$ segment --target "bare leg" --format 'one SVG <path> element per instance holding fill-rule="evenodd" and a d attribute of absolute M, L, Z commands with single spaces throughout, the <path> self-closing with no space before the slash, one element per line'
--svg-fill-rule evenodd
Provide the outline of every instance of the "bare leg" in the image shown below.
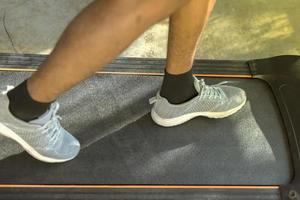
<path fill-rule="evenodd" d="M 170 127 L 182 124 L 196 117 L 221 118 L 227 117 L 239 111 L 246 102 L 246 94 L 242 89 L 231 86 L 210 86 L 201 81 L 197 82 L 194 78 L 191 70 L 194 59 L 196 46 L 199 38 L 215 3 L 215 0 L 191 0 L 188 4 L 180 9 L 171 16 L 170 27 L 167 65 L 164 80 L 159 94 L 150 101 L 154 104 L 151 111 L 151 117 L 157 124 L 166 127 Z"/>
<path fill-rule="evenodd" d="M 194 86 L 194 77 L 191 69 L 193 64 L 195 53 L 197 43 L 214 5 L 215 0 L 191 0 L 189 3 L 181 8 L 172 15 L 170 19 L 167 65 L 164 80 L 161 88 L 160 95 L 168 100 L 169 103 L 174 104 L 181 104 L 188 101 L 198 95 L 199 91 L 196 90 Z"/>
<path fill-rule="evenodd" d="M 196 47 L 197 43 L 202 32 L 206 24 L 215 3 L 215 0 L 191 0 L 189 3 L 180 9 L 171 16 L 170 23 L 169 39 L 168 48 L 168 57 L 166 71 L 170 74 L 181 74 L 190 71 L 192 67 L 194 59 Z"/>
<path fill-rule="evenodd" d="M 28 80 L 27 85 L 28 90 L 32 98 L 39 102 L 51 102 L 64 92 L 83 80 L 93 75 L 95 71 L 109 63 L 114 58 L 122 51 L 143 32 L 150 26 L 162 19 L 169 16 L 189 1 L 185 0 L 132 0 L 128 1 L 120 0 L 96 0 L 90 5 L 71 23 L 63 34 L 57 45 L 47 61 L 43 63 L 39 70 Z"/>

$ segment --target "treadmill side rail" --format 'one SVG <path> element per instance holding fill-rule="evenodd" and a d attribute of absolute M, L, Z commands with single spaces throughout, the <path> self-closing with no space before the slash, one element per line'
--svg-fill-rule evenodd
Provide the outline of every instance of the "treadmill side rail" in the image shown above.
<path fill-rule="evenodd" d="M 254 77 L 266 81 L 271 87 L 276 99 L 283 117 L 283 120 L 287 130 L 288 141 L 290 148 L 294 170 L 294 176 L 289 185 L 281 186 L 281 194 L 283 199 L 294 200 L 300 200 L 300 122 L 300 107 L 299 103 L 300 91 L 300 56 L 295 56 L 287 55 L 285 56 L 279 56 L 265 59 L 261 59 L 250 61 L 248 63 Z"/>

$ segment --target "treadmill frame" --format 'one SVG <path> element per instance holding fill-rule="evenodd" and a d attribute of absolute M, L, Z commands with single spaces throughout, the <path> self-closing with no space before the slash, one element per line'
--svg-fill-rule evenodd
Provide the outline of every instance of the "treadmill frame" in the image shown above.
<path fill-rule="evenodd" d="M 280 186 L 281 195 L 282 199 L 295 200 L 300 200 L 300 152 L 299 148 L 300 142 L 300 123 L 297 123 L 300 116 L 300 106 L 297 105 L 297 99 L 300 95 L 300 56 L 278 56 L 276 57 L 248 61 L 212 60 L 196 60 L 194 66 L 193 70 L 196 76 L 211 77 L 227 77 L 250 78 L 255 78 L 263 80 L 270 86 L 275 97 L 281 113 L 283 117 L 283 121 L 287 131 L 287 136 L 291 154 L 294 173 L 292 181 L 287 185 Z M 163 75 L 163 68 L 166 60 L 160 59 L 126 58 L 118 58 L 102 71 L 96 74 L 111 74 L 154 75 Z M 21 71 L 34 72 L 39 65 L 45 60 L 47 56 L 32 54 L 0 54 L 0 71 Z M 13 188 L 17 190 L 22 190 L 23 186 Z"/>
<path fill-rule="evenodd" d="M 288 55 L 284 56 L 278 56 L 270 58 L 253 60 L 247 62 L 254 78 L 257 78 L 266 81 L 271 87 L 278 104 L 286 128 L 290 150 L 294 171 L 294 176 L 292 180 L 289 184 L 280 187 L 281 193 L 283 199 L 297 200 L 300 199 L 300 146 L 300 125 L 299 121 L 300 117 L 300 108 L 298 99 L 300 95 L 300 56 L 295 56 Z"/>

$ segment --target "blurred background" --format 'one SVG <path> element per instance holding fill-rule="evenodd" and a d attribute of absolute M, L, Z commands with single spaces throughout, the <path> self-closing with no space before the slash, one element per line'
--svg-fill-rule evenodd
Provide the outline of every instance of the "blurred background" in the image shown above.
<path fill-rule="evenodd" d="M 285 54 L 295 54 L 300 55 L 300 0 L 252 0 L 247 1 L 235 0 L 218 0 L 215 8 L 199 44 L 196 58 L 209 59 L 245 59 L 266 57 Z M 75 15 L 92 0 L 0 0 L 0 15 L 1 19 L 0 32 L 0 53 L 22 53 L 49 54 L 54 46 L 58 38 L 66 26 Z M 167 19 L 152 27 L 131 45 L 121 56 L 156 58 L 164 58 L 166 55 L 166 51 L 168 28 L 168 21 Z"/>

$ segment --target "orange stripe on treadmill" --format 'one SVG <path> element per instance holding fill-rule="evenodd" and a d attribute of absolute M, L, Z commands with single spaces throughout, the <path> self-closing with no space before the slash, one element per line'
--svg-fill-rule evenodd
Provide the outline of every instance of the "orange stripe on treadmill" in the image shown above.
<path fill-rule="evenodd" d="M 22 185 L 4 184 L 0 184 L 0 189 L 7 188 L 38 188 L 59 189 L 65 189 L 63 188 L 70 189 L 121 189 L 279 189 L 279 186 L 198 186 L 194 185 L 192 186 L 170 185 Z"/>
<path fill-rule="evenodd" d="M 253 76 L 252 75 L 240 74 L 194 74 L 195 76 L 204 77 L 219 77 L 223 78 L 221 77 L 226 78 L 253 78 Z"/>
<path fill-rule="evenodd" d="M 100 71 L 95 73 L 98 75 L 108 74 L 111 75 L 132 75 L 149 76 L 162 76 L 165 74 L 163 73 L 139 72 L 112 72 L 104 71 Z M 213 77 L 238 78 L 254 78 L 250 75 L 232 74 L 194 74 L 195 76 L 204 77 Z M 32 69 L 10 68 L 0 68 L 0 71 L 11 72 L 33 72 L 37 71 L 36 69 Z"/>

